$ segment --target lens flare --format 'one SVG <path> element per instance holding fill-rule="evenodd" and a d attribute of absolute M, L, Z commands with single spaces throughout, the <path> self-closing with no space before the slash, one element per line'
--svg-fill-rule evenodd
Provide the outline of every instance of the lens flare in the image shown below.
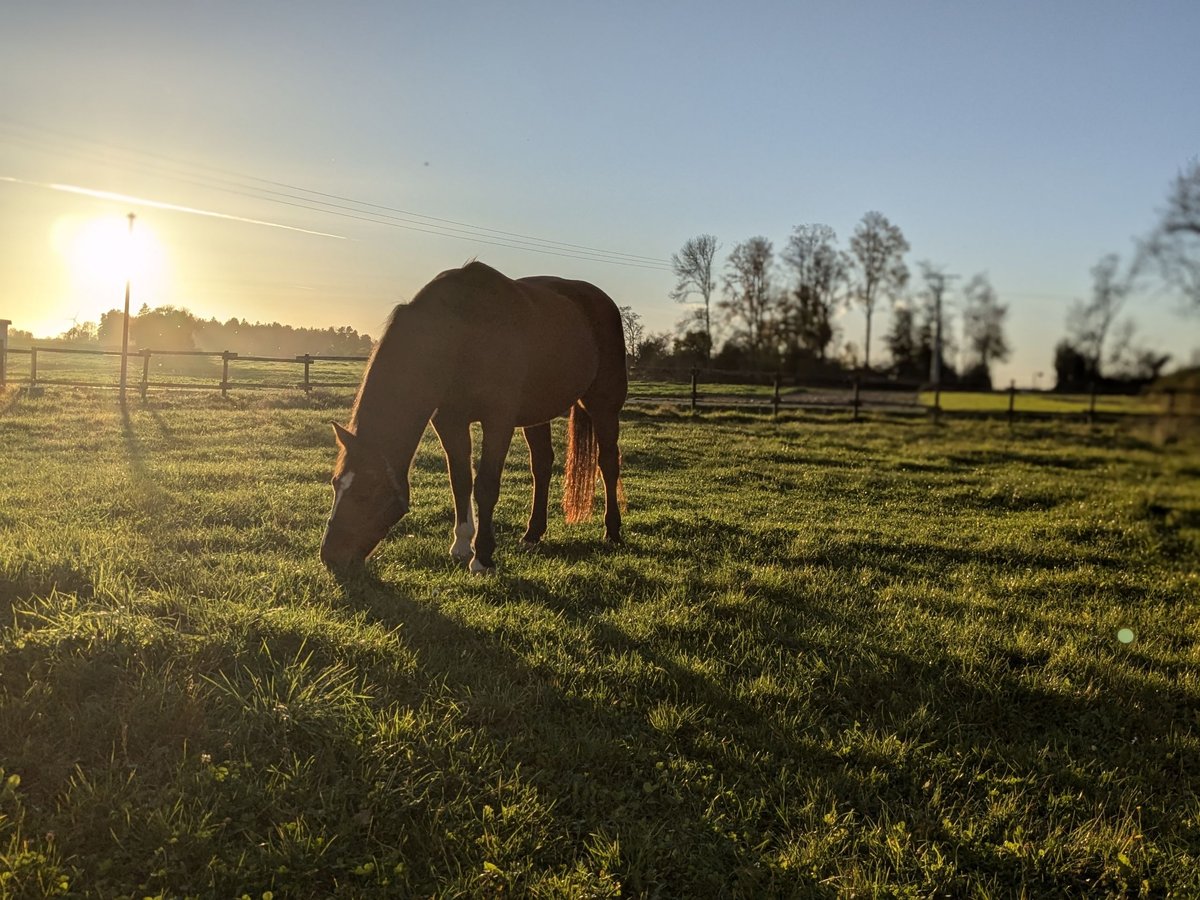
<path fill-rule="evenodd" d="M 51 236 L 53 247 L 63 261 L 70 280 L 71 294 L 81 321 L 96 321 L 103 312 L 120 306 L 126 281 L 130 281 L 137 303 L 148 302 L 153 306 L 166 302 L 171 295 L 169 291 L 167 254 L 152 225 L 136 218 L 131 231 L 127 216 L 99 217 L 64 216 L 54 224 Z"/>

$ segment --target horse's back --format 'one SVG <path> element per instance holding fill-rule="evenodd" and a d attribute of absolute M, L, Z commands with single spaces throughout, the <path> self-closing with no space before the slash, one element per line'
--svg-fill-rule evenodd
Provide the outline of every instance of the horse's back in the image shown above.
<path fill-rule="evenodd" d="M 557 297 L 567 299 L 582 314 L 588 325 L 589 341 L 595 352 L 595 375 L 585 394 L 589 394 L 597 400 L 620 407 L 624 402 L 627 392 L 626 352 L 624 334 L 620 311 L 615 302 L 607 293 L 589 282 L 550 276 L 531 276 L 519 279 L 518 283 L 545 290 Z"/>
<path fill-rule="evenodd" d="M 520 425 L 536 424 L 566 413 L 576 401 L 594 395 L 599 402 L 619 408 L 625 398 L 624 340 L 619 311 L 610 296 L 586 282 L 541 275 L 513 280 L 485 264 L 472 262 L 461 268 L 441 273 L 409 304 L 447 325 L 452 322 L 458 348 L 453 355 L 461 362 L 446 395 L 455 409 L 471 418 L 480 418 L 485 410 L 498 411 L 509 407 Z"/>

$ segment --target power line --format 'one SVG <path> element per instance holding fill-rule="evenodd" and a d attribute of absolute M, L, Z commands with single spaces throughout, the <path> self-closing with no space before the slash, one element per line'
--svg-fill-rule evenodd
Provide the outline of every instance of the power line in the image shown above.
<path fill-rule="evenodd" d="M 563 257 L 639 268 L 672 271 L 669 263 L 664 259 L 560 241 L 419 213 L 210 166 L 171 158 L 161 154 L 99 142 L 64 132 L 0 120 L 0 128 L 8 139 L 42 150 L 165 177 L 204 188 L 324 214 L 460 240 Z M 95 148 L 132 157 L 132 161 L 115 161 L 109 156 L 98 158 Z M 76 145 L 66 147 L 46 142 L 46 134 L 57 142 Z M 14 127 L 35 133 L 34 137 L 13 131 Z M 159 161 L 147 164 L 146 159 Z"/>

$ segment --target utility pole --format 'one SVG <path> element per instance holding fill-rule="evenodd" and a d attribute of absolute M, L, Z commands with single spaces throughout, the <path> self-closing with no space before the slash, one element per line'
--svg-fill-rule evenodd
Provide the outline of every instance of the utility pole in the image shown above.
<path fill-rule="evenodd" d="M 7 361 L 8 339 L 8 330 L 11 320 L 4 319 L 0 319 L 0 389 L 6 387 L 7 383 Z"/>
<path fill-rule="evenodd" d="M 126 279 L 124 299 L 124 309 L 120 371 L 119 391 L 120 403 L 124 405 L 126 398 L 127 370 L 129 334 L 130 305 L 132 254 L 132 235 L 135 213 L 128 213 L 129 227 L 129 239 L 128 256 L 126 262 Z"/>
<path fill-rule="evenodd" d="M 930 365 L 930 383 L 936 386 L 941 384 L 943 333 L 942 300 L 948 281 L 959 276 L 946 273 L 929 262 L 921 262 L 922 273 L 934 302 L 934 345 L 932 349 Z"/>

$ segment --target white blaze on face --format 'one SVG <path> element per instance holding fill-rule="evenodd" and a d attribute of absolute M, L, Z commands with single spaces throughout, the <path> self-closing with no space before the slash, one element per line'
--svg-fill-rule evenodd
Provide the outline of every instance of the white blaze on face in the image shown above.
<path fill-rule="evenodd" d="M 337 481 L 335 492 L 335 498 L 332 511 L 330 515 L 331 519 L 336 514 L 338 506 L 345 493 L 351 486 L 355 477 L 355 473 L 351 471 L 346 471 Z"/>

